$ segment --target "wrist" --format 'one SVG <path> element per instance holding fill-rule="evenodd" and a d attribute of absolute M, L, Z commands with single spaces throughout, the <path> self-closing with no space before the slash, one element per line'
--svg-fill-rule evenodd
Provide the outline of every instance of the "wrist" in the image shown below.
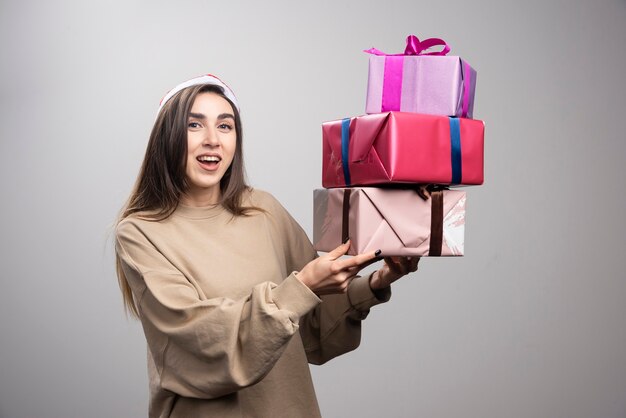
<path fill-rule="evenodd" d="M 380 274 L 380 270 L 376 270 L 370 277 L 369 283 L 370 287 L 371 290 L 374 291 L 379 290 L 385 287 L 381 286 Z"/>
<path fill-rule="evenodd" d="M 305 271 L 296 271 L 295 273 L 294 271 L 294 276 L 303 284 L 309 288 L 311 288 L 308 281 L 308 277 Z"/>
<path fill-rule="evenodd" d="M 369 280 L 369 284 L 371 292 L 373 293 L 377 300 L 383 302 L 388 300 L 390 296 L 390 285 L 382 286 L 383 283 L 380 278 L 380 272 L 381 271 L 377 270 L 370 276 Z"/>

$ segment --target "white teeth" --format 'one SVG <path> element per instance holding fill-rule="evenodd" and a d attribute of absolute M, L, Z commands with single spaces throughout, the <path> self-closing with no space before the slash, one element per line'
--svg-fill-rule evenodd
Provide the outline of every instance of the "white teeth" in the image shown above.
<path fill-rule="evenodd" d="M 221 159 L 219 157 L 215 156 L 200 156 L 197 158 L 199 161 L 210 162 L 219 162 Z"/>

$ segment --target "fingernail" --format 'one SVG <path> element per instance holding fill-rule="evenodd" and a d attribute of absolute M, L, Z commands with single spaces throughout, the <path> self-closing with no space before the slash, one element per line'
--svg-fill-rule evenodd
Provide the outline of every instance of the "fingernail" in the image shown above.
<path fill-rule="evenodd" d="M 375 256 L 378 257 L 382 252 L 379 248 L 375 253 Z"/>
<path fill-rule="evenodd" d="M 343 244 L 347 243 L 350 239 L 350 237 L 347 237 L 343 242 Z"/>

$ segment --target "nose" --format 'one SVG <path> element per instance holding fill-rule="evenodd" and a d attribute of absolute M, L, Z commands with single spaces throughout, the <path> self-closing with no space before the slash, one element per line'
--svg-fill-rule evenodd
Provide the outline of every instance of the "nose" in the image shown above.
<path fill-rule="evenodd" d="M 209 127 L 205 129 L 205 134 L 203 140 L 203 146 L 211 147 L 215 147 L 219 146 L 219 139 L 217 130 L 214 128 Z"/>

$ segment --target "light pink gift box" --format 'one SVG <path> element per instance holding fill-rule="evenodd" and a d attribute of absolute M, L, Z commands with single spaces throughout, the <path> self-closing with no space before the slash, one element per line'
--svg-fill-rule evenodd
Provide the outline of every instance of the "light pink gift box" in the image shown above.
<path fill-rule="evenodd" d="M 373 48 L 366 51 L 371 54 L 369 60 L 369 71 L 366 104 L 366 113 L 370 114 L 391 111 L 399 111 L 448 116 L 472 118 L 476 83 L 476 72 L 468 63 L 458 56 L 446 56 L 450 48 L 441 39 L 428 39 L 421 42 L 411 35 L 407 39 L 407 47 L 404 54 L 386 54 Z M 432 53 L 424 52 L 428 48 L 436 45 L 445 45 L 445 50 Z"/>
<path fill-rule="evenodd" d="M 314 224 L 313 239 L 316 250 L 328 252 L 340 245 L 348 236 L 352 242 L 348 254 L 353 255 L 379 250 L 383 251 L 381 256 L 462 256 L 464 252 L 465 205 L 466 193 L 458 190 L 446 190 L 435 192 L 426 201 L 413 189 L 387 189 L 367 188 L 350 188 L 318 189 L 314 191 Z"/>

